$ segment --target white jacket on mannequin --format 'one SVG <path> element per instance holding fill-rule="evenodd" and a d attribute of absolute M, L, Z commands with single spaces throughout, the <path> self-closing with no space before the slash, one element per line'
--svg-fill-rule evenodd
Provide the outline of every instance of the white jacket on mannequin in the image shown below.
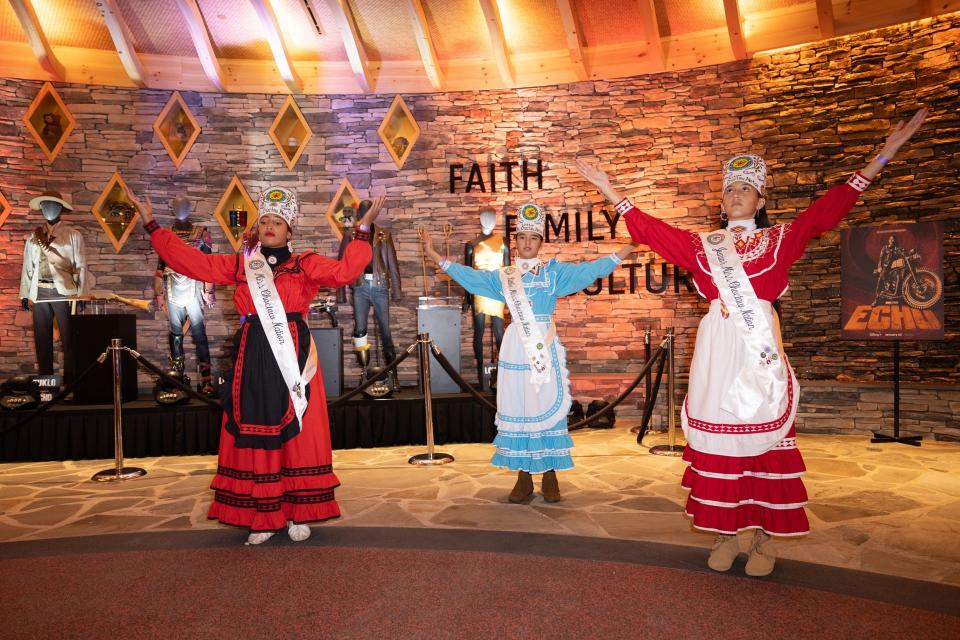
<path fill-rule="evenodd" d="M 64 296 L 82 295 L 88 293 L 92 284 L 86 266 L 83 235 L 71 225 L 62 220 L 52 227 L 52 236 L 46 249 L 37 242 L 34 233 L 28 236 L 25 243 L 19 298 L 26 298 L 36 302 L 40 267 L 41 255 L 45 253 L 57 292 Z"/>

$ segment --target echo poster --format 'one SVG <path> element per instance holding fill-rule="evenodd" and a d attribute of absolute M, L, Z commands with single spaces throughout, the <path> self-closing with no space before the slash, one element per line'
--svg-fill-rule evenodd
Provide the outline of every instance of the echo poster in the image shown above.
<path fill-rule="evenodd" d="M 943 229 L 941 222 L 924 222 L 855 227 L 843 230 L 841 236 L 841 317 L 842 337 L 852 339 L 899 340 L 939 340 L 944 338 Z"/>

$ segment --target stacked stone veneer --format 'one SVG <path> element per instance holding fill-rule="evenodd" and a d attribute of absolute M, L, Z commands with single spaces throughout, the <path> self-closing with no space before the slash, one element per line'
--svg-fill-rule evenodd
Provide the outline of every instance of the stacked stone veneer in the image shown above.
<path fill-rule="evenodd" d="M 99 287 L 132 297 L 150 297 L 155 260 L 144 232 L 138 228 L 118 255 L 102 234 L 89 209 L 116 169 L 140 198 L 151 196 L 161 223 L 169 224 L 168 200 L 179 193 L 193 199 L 197 221 L 207 221 L 222 252 L 230 247 L 210 214 L 235 172 L 254 196 L 267 184 L 281 184 L 298 190 L 303 214 L 294 245 L 332 255 L 337 244 L 323 216 L 343 176 L 348 176 L 361 195 L 386 193 L 404 277 L 405 301 L 393 307 L 394 335 L 400 347 L 414 341 L 417 297 L 423 287 L 414 224 L 454 224 L 451 253 L 456 257 L 478 228 L 476 210 L 489 204 L 506 213 L 528 198 L 554 208 L 601 208 L 601 198 L 570 166 L 576 156 L 595 159 L 640 206 L 680 227 L 701 230 L 717 225 L 721 161 L 746 149 L 765 155 L 771 168 L 768 208 L 775 219 L 788 220 L 874 155 L 892 123 L 924 104 L 932 109 L 931 120 L 861 200 L 843 225 L 943 219 L 945 228 L 946 337 L 942 342 L 904 343 L 902 372 L 906 382 L 939 385 L 930 398 L 954 397 L 945 415 L 955 416 L 960 342 L 957 337 L 960 191 L 957 186 L 960 13 L 733 63 L 627 79 L 515 90 L 405 96 L 423 131 L 404 169 L 397 170 L 375 133 L 394 96 L 301 96 L 296 99 L 315 134 L 295 170 L 286 170 L 267 133 L 284 95 L 183 93 L 203 131 L 186 160 L 177 171 L 151 129 L 170 92 L 61 84 L 56 86 L 79 122 L 56 162 L 47 163 L 21 121 L 40 83 L 0 79 L 0 187 L 15 209 L 0 231 L 0 374 L 31 370 L 34 360 L 29 315 L 16 311 L 23 238 L 41 218 L 27 209 L 28 199 L 49 188 L 71 193 L 77 210 L 66 218 L 82 227 Z M 857 384 L 891 379 L 891 344 L 842 340 L 839 331 L 839 230 L 815 240 L 792 272 L 791 287 L 783 301 L 784 341 L 799 378 L 850 385 L 832 396 L 805 390 L 801 427 L 820 428 L 820 415 L 886 411 L 875 389 Z M 642 330 L 651 327 L 656 339 L 670 326 L 677 330 L 678 372 L 685 374 L 699 318 L 707 308 L 692 292 L 648 294 L 640 277 L 638 294 L 574 296 L 559 303 L 556 319 L 568 353 L 577 395 L 613 396 L 640 366 Z M 448 164 L 538 158 L 545 163 L 544 189 L 528 192 L 448 193 Z M 226 367 L 228 338 L 238 325 L 229 287 L 220 287 L 218 307 L 207 314 L 216 368 Z M 140 314 L 137 345 L 151 361 L 166 361 L 166 321 Z M 573 260 L 609 253 L 627 234 L 621 221 L 617 240 L 548 245 L 543 253 Z M 464 316 L 463 367 L 473 372 L 468 317 Z M 447 291 L 442 276 L 430 277 L 426 287 L 435 295 Z M 353 322 L 349 305 L 340 314 L 348 334 Z M 415 374 L 410 360 L 401 371 L 407 381 Z M 348 380 L 357 375 L 348 348 Z M 659 259 L 642 252 L 640 262 L 654 260 L 659 274 Z"/>

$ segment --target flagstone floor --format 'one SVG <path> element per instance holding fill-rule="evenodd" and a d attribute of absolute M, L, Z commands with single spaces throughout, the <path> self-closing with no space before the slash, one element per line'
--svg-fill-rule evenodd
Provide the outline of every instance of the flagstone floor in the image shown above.
<path fill-rule="evenodd" d="M 344 517 L 319 526 L 369 526 L 476 529 L 564 534 L 665 542 L 708 548 L 712 537 L 693 531 L 682 512 L 686 493 L 678 486 L 683 467 L 681 459 L 655 456 L 637 445 L 626 421 L 612 429 L 574 432 L 576 469 L 559 474 L 564 500 L 549 506 L 538 493 L 530 504 L 512 505 L 505 500 L 516 476 L 489 467 L 491 445 L 463 444 L 437 447 L 455 456 L 456 462 L 440 467 L 415 467 L 407 464 L 408 456 L 423 452 L 423 446 L 335 451 L 333 461 L 343 486 L 336 492 Z M 919 448 L 896 444 L 874 445 L 862 436 L 800 435 L 799 442 L 808 466 L 807 482 L 812 533 L 804 538 L 776 543 L 781 557 L 960 586 L 960 444 L 928 441 Z M 127 465 L 145 467 L 149 475 L 121 483 L 91 483 L 91 474 L 112 466 L 113 460 L 0 464 L 0 542 L 96 535 L 105 533 L 202 529 L 220 526 L 205 519 L 212 494 L 208 487 L 217 463 L 214 455 L 126 460 Z M 664 434 L 651 434 L 644 441 L 647 446 L 665 442 Z M 246 537 L 238 530 L 238 544 Z"/>

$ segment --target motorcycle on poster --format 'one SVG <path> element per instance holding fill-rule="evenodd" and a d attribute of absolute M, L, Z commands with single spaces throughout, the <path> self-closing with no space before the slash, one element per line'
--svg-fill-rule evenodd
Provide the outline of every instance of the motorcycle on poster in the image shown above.
<path fill-rule="evenodd" d="M 890 340 L 928 340 L 944 338 L 943 255 L 943 230 L 940 222 L 902 223 L 844 229 L 841 238 L 841 312 L 842 334 L 843 338 Z"/>

